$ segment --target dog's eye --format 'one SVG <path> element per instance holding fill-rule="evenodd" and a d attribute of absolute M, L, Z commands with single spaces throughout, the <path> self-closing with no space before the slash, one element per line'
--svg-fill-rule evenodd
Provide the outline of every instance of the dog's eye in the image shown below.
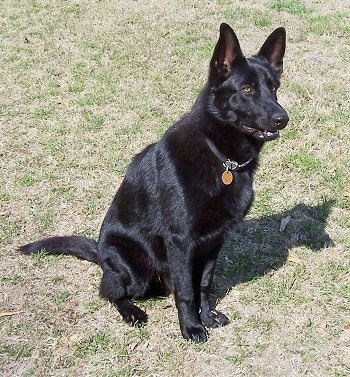
<path fill-rule="evenodd" d="M 249 93 L 253 91 L 253 88 L 249 85 L 247 85 L 243 87 L 243 91 Z"/>
<path fill-rule="evenodd" d="M 277 87 L 276 86 L 272 86 L 271 90 L 273 91 L 271 92 L 276 92 L 277 91 Z"/>

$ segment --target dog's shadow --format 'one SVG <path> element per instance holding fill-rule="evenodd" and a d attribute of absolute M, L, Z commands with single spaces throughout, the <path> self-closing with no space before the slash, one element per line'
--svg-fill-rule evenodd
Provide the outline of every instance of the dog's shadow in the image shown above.
<path fill-rule="evenodd" d="M 266 274 L 281 267 L 286 263 L 290 250 L 295 247 L 304 246 L 315 252 L 319 251 L 333 244 L 325 229 L 327 219 L 336 200 L 327 200 L 316 206 L 308 206 L 304 204 L 300 204 L 287 211 L 257 219 L 249 219 L 244 221 L 235 228 L 232 236 L 223 249 L 218 262 L 213 295 L 213 299 L 222 299 L 231 288 L 242 282 L 246 282 Z"/>

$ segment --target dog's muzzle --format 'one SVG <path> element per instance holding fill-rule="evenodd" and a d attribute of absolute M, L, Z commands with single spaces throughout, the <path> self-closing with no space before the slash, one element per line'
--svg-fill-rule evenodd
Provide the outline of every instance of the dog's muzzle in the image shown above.
<path fill-rule="evenodd" d="M 246 124 L 242 124 L 241 127 L 242 131 L 248 135 L 262 141 L 268 141 L 277 139 L 279 136 L 279 131 L 286 127 L 289 120 L 289 118 L 286 112 L 277 113 L 272 116 L 271 123 L 271 127 L 265 128 L 267 129 L 253 127 Z"/>

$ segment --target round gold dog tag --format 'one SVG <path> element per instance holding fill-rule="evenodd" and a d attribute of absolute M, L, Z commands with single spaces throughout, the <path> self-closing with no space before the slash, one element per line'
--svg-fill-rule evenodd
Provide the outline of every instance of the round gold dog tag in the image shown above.
<path fill-rule="evenodd" d="M 225 171 L 222 175 L 222 182 L 226 185 L 230 185 L 232 183 L 233 179 L 233 175 L 231 171 Z"/>

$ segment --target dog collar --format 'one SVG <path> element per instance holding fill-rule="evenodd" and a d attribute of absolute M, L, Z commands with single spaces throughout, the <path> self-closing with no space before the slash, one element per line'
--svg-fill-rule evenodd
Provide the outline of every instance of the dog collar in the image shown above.
<path fill-rule="evenodd" d="M 253 157 L 241 164 L 240 164 L 236 161 L 230 159 L 221 153 L 210 139 L 206 138 L 206 141 L 210 149 L 213 153 L 222 163 L 225 169 L 225 170 L 222 175 L 222 182 L 226 185 L 230 185 L 233 181 L 233 173 L 238 171 L 242 169 L 248 165 L 253 159 Z"/>

